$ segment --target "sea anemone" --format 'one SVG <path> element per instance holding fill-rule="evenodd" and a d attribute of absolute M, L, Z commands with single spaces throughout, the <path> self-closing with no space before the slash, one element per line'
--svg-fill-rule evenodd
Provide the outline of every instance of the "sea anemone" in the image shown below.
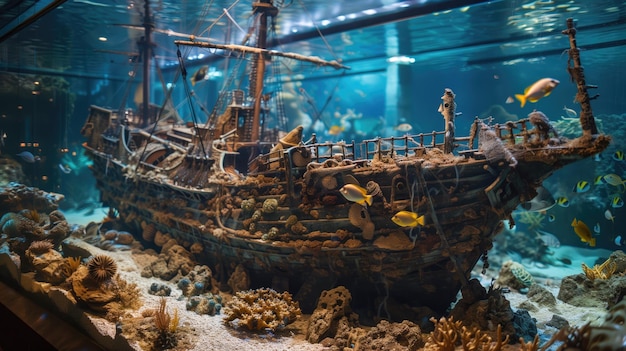
<path fill-rule="evenodd" d="M 90 260 L 88 264 L 88 268 L 89 276 L 95 280 L 99 282 L 103 282 L 109 280 L 116 274 L 117 270 L 117 266 L 114 260 L 109 256 L 100 254 L 95 256 Z"/>

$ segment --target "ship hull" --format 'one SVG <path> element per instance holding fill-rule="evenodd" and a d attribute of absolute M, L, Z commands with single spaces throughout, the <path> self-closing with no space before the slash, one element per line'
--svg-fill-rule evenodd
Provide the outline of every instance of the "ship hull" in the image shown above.
<path fill-rule="evenodd" d="M 494 238 L 503 227 L 502 223 L 521 202 L 531 200 L 541 182 L 557 169 L 602 149 L 605 140 L 591 140 L 583 147 L 557 147 L 539 150 L 511 149 L 517 160 L 514 168 L 505 158 L 489 160 L 478 153 L 435 162 L 416 157 L 378 163 L 336 161 L 332 158 L 320 163 L 310 162 L 300 167 L 292 165 L 294 157 L 285 158 L 289 171 L 266 168 L 264 173 L 232 181 L 209 182 L 201 189 L 178 184 L 166 176 L 132 171 L 132 167 L 117 158 L 85 145 L 94 162 L 93 169 L 104 203 L 119 210 L 121 218 L 139 233 L 147 227 L 169 235 L 188 248 L 195 243 L 201 243 L 202 251 L 197 257 L 199 261 L 210 266 L 220 281 L 226 281 L 238 265 L 250 275 L 252 287 L 269 286 L 291 290 L 305 311 L 313 308 L 321 290 L 343 284 L 352 290 L 355 300 L 375 305 L 392 301 L 418 307 L 427 307 L 442 314 L 455 299 L 481 257 L 485 258 Z M 340 195 L 339 189 L 350 182 L 376 189 L 371 206 L 350 202 Z M 391 221 L 393 214 L 403 210 L 425 215 L 425 225 L 412 228 L 400 227 Z M 170 174 L 181 174 L 173 169 Z"/>

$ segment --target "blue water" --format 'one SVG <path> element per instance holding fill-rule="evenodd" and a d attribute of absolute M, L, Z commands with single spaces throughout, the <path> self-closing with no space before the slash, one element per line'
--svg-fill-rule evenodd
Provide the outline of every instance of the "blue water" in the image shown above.
<path fill-rule="evenodd" d="M 330 57 L 339 57 L 352 69 L 344 74 L 330 69 L 305 66 L 301 77 L 286 66 L 277 80 L 290 83 L 280 92 L 288 103 L 289 128 L 305 124 L 305 139 L 315 132 L 321 141 L 335 140 L 357 141 L 378 136 L 403 135 L 402 124 L 411 126 L 410 134 L 443 129 L 443 118 L 437 111 L 444 89 L 449 88 L 456 92 L 457 111 L 463 113 L 456 119 L 457 135 L 465 135 L 475 117 L 485 118 L 491 115 L 500 123 L 508 118 L 522 118 L 535 109 L 541 110 L 554 122 L 564 115 L 563 106 L 579 110 L 573 100 L 576 90 L 566 70 L 568 39 L 559 32 L 565 28 L 565 18 L 575 17 L 578 29 L 578 42 L 588 83 L 598 85 L 599 98 L 593 101 L 593 113 L 604 122 L 604 132 L 614 136 L 612 145 L 600 161 L 585 160 L 557 172 L 545 184 L 555 197 L 566 196 L 571 200 L 568 208 L 555 206 L 547 212 L 556 218 L 553 222 L 544 221 L 542 230 L 555 234 L 563 244 L 585 246 L 574 233 L 570 223 L 575 216 L 593 228 L 599 222 L 601 230 L 597 237 L 597 248 L 618 249 L 614 242 L 626 220 L 626 208 L 612 208 L 609 203 L 614 196 L 622 196 L 621 189 L 607 185 L 593 186 L 587 193 L 573 194 L 570 189 L 580 180 L 592 182 L 596 176 L 612 173 L 625 177 L 626 164 L 611 157 L 616 150 L 626 150 L 621 119 L 626 115 L 626 70 L 621 66 L 626 53 L 626 10 L 621 1 L 498 1 L 423 15 L 409 20 L 356 29 L 329 35 L 326 39 L 331 49 Z M 8 134 L 1 155 L 13 155 L 26 150 L 42 157 L 42 161 L 35 164 L 22 163 L 26 182 L 44 189 L 66 194 L 68 200 L 62 205 L 69 209 L 97 207 L 99 195 L 79 147 L 83 140 L 79 133 L 91 104 L 119 108 L 125 100 L 125 106 L 134 108 L 133 96 L 138 85 L 137 80 L 126 91 L 124 74 L 102 79 L 71 74 L 49 77 L 45 84 L 61 86 L 70 93 L 65 96 L 59 87 L 47 95 L 34 95 L 32 81 L 43 76 L 22 75 L 22 83 L 3 84 L 3 106 L 2 129 Z M 527 86 L 546 76 L 561 81 L 551 95 L 521 108 L 518 102 L 506 103 L 507 98 L 522 93 Z M 193 86 L 197 98 L 210 110 L 225 77 L 216 75 Z M 177 85 L 172 100 L 184 120 L 191 120 L 190 111 L 184 100 L 183 84 L 173 65 L 163 72 L 167 82 Z M 282 45 L 281 49 L 328 57 L 326 43 L 315 38 L 304 42 Z M 77 152 L 72 172 L 66 174 L 58 166 L 67 164 L 68 153 Z M 406 56 L 415 62 L 406 64 L 388 61 L 394 56 Z M 166 92 L 155 83 L 154 101 L 161 101 Z M 189 61 L 187 68 L 191 75 L 202 63 Z M 208 63 L 213 71 L 223 68 L 224 60 Z M 614 223 L 605 219 L 604 212 L 609 208 L 615 217 Z M 37 141 L 39 146 L 20 146 L 21 142 Z M 344 128 L 340 133 L 329 133 L 333 126 Z M 118 65 L 126 75 L 131 66 Z M 195 107 L 201 122 L 207 117 Z M 517 230 L 529 230 L 520 223 Z"/>

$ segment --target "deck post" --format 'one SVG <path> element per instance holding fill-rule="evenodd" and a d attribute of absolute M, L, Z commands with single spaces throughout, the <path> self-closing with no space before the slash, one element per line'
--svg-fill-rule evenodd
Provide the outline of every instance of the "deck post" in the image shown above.
<path fill-rule="evenodd" d="M 567 29 L 562 31 L 563 34 L 568 35 L 570 44 L 570 48 L 568 51 L 568 65 L 567 70 L 572 80 L 577 84 L 577 92 L 575 100 L 581 105 L 580 119 L 580 123 L 583 131 L 583 135 L 588 136 L 598 134 L 598 132 L 591 106 L 590 101 L 598 97 L 599 93 L 590 98 L 587 90 L 598 86 L 593 85 L 586 85 L 584 74 L 584 69 L 581 63 L 580 56 L 580 51 L 577 46 L 575 35 L 576 35 L 573 18 L 567 18 Z"/>
<path fill-rule="evenodd" d="M 443 102 L 441 104 L 438 111 L 443 115 L 445 122 L 445 132 L 443 150 L 447 154 L 452 152 L 454 148 L 454 140 L 455 132 L 454 121 L 456 104 L 454 100 L 455 99 L 455 95 L 451 89 L 446 88 L 442 97 Z"/>

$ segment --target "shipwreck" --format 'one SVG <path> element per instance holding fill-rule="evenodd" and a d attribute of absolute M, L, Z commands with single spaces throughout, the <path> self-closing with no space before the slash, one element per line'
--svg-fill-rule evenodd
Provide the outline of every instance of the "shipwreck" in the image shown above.
<path fill-rule="evenodd" d="M 200 257 L 222 279 L 227 280 L 237 267 L 248 273 L 253 287 L 268 286 L 291 290 L 305 311 L 313 306 L 321 290 L 343 285 L 349 288 L 356 300 L 381 302 L 390 299 L 413 306 L 424 306 L 441 313 L 449 307 L 481 258 L 486 261 L 493 240 L 518 204 L 531 200 L 542 182 L 559 168 L 603 151 L 611 140 L 597 131 L 588 92 L 576 42 L 573 21 L 568 19 L 566 33 L 570 41 L 568 70 L 577 87 L 580 110 L 581 136 L 570 141 L 551 132 L 549 118 L 535 110 L 528 118 L 499 125 L 476 119 L 465 137 L 455 131 L 455 93 L 450 89 L 444 90 L 439 107 L 444 127 L 442 131 L 371 139 L 360 142 L 324 142 L 313 135 L 305 140 L 302 126 L 286 132 L 268 121 L 288 119 L 279 112 L 271 112 L 272 97 L 264 91 L 265 66 L 271 61 L 282 58 L 347 70 L 340 62 L 266 49 L 267 21 L 280 13 L 271 0 L 253 2 L 253 12 L 258 33 L 243 45 L 218 44 L 194 40 L 177 40 L 175 45 L 202 47 L 211 52 L 236 52 L 248 65 L 249 85 L 221 93 L 207 122 L 184 123 L 164 109 L 149 105 L 146 97 L 141 111 L 115 110 L 93 106 L 82 131 L 103 202 L 118 211 L 121 218 L 138 232 L 157 231 L 168 234 Z M 423 225 L 398 226 L 391 218 L 402 210 L 425 216 Z M 368 201 L 349 201 L 340 191 L 347 184 L 359 185 Z M 187 75 L 181 58 L 181 73 Z"/>

